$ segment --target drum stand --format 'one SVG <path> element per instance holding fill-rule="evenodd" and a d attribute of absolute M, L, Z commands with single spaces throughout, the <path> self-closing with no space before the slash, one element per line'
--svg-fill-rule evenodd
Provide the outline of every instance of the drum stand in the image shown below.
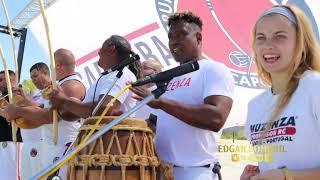
<path fill-rule="evenodd" d="M 127 117 L 148 103 L 154 99 L 156 99 L 160 97 L 166 90 L 168 83 L 171 79 L 165 82 L 157 83 L 157 89 L 153 90 L 151 95 L 148 96 L 138 103 L 132 108 L 112 121 L 101 129 L 92 135 L 84 144 L 80 150 L 94 141 L 104 134 L 108 131 L 119 122 Z M 76 148 L 75 148 L 66 153 L 65 155 L 60 158 L 51 165 L 43 169 L 39 172 L 30 178 L 28 179 L 32 180 L 35 179 L 39 179 L 44 175 L 48 173 L 57 166 L 59 165 L 75 151 L 78 149 Z"/>

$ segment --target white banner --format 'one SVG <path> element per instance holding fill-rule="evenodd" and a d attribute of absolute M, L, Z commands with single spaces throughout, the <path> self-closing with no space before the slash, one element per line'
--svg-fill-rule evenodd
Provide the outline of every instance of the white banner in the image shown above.
<path fill-rule="evenodd" d="M 231 126 L 244 123 L 246 115 L 248 101 L 262 91 L 257 78 L 255 65 L 249 56 L 251 52 L 250 47 L 251 29 L 259 15 L 267 8 L 275 4 L 294 4 L 300 7 L 309 17 L 312 23 L 315 34 L 319 39 L 320 11 L 320 1 L 316 0 L 206 0 L 140 0 L 133 1 L 128 0 L 59 0 L 47 10 L 53 45 L 54 49 L 62 48 L 66 48 L 72 51 L 75 55 L 77 59 L 77 70 L 83 81 L 90 85 L 99 75 L 102 70 L 98 67 L 97 63 L 98 57 L 97 53 L 103 42 L 112 34 L 118 34 L 126 37 L 131 43 L 134 51 L 138 53 L 142 60 L 149 59 L 155 59 L 160 61 L 166 68 L 170 68 L 176 65 L 169 51 L 168 44 L 166 20 L 169 14 L 176 11 L 189 10 L 200 16 L 204 22 L 203 31 L 203 51 L 204 55 L 211 59 L 222 62 L 228 66 L 233 73 L 236 84 L 234 104 L 232 111 L 225 127 Z M 46 49 L 47 45 L 42 19 L 37 16 L 29 26 L 42 46 Z"/>

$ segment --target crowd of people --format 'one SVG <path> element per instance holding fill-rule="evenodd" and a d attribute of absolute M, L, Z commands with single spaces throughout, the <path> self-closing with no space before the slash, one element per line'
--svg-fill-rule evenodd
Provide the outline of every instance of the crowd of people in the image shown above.
<path fill-rule="evenodd" d="M 249 102 L 245 134 L 253 146 L 274 145 L 285 145 L 287 153 L 274 153 L 273 162 L 262 162 L 257 166 L 247 164 L 239 180 L 260 179 L 284 180 L 289 179 L 315 180 L 320 178 L 320 145 L 316 142 L 320 137 L 320 97 L 317 93 L 320 89 L 320 49 L 307 18 L 302 11 L 293 6 L 279 5 L 266 10 L 257 20 L 254 26 L 252 48 L 260 79 L 269 88 Z M 175 60 L 181 65 L 196 60 L 199 64 L 199 70 L 174 78 L 167 84 L 166 92 L 160 97 L 151 101 L 131 116 L 156 121 L 152 121 L 156 131 L 154 141 L 157 152 L 161 160 L 172 165 L 175 180 L 214 180 L 221 179 L 220 166 L 217 154 L 217 134 L 223 127 L 232 108 L 234 89 L 234 81 L 230 71 L 224 64 L 207 58 L 202 55 L 202 34 L 203 24 L 201 18 L 190 12 L 177 12 L 168 17 L 168 28 L 169 48 Z M 0 169 L 1 179 L 12 179 L 18 175 L 23 179 L 27 179 L 65 154 L 76 137 L 83 120 L 91 116 L 99 115 L 115 95 L 129 84 L 143 77 L 160 73 L 163 67 L 157 60 L 145 60 L 141 63 L 138 61 L 122 69 L 122 76 L 118 79 L 116 71 L 100 76 L 90 87 L 86 87 L 75 73 L 75 58 L 71 51 L 62 48 L 55 51 L 56 74 L 58 87 L 50 91 L 47 98 L 42 96 L 51 86 L 49 66 L 41 62 L 34 64 L 30 69 L 30 77 L 40 92 L 30 97 L 24 94 L 20 87 L 15 87 L 15 72 L 9 71 L 14 94 L 24 96 L 24 106 L 9 104 L 1 107 L 0 132 L 1 145 L 0 150 Z M 113 35 L 104 41 L 99 51 L 98 65 L 105 71 L 127 59 L 134 53 L 129 42 L 123 36 Z M 107 112 L 107 116 L 117 116 L 127 111 L 157 88 L 154 83 L 138 87 L 132 87 L 118 98 Z M 35 128 L 29 129 L 21 129 L 17 131 L 18 142 L 23 142 L 20 150 L 12 140 L 11 122 L 18 118 L 24 118 Z M 53 110 L 57 110 L 59 119 L 58 144 L 53 144 Z M 4 71 L 0 71 L 0 88 L 3 97 L 8 93 Z M 66 166 L 54 173 L 63 179 L 67 178 Z M 94 108 L 105 95 L 103 103 L 94 115 Z M 278 132 L 281 127 L 283 134 L 270 135 L 270 132 Z"/>

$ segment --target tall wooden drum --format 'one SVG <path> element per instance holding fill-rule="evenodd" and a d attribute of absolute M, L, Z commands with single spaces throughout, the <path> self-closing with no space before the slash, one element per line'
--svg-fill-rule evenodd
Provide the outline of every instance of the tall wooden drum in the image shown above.
<path fill-rule="evenodd" d="M 102 136 L 84 148 L 69 162 L 68 173 L 68 179 L 73 180 L 120 180 L 154 180 L 159 179 L 159 167 L 160 163 L 155 151 L 153 140 L 153 134 L 150 128 L 148 128 L 147 123 L 143 120 L 132 118 L 128 118 L 123 120 Z M 93 117 L 86 120 L 83 126 L 80 128 L 78 138 L 74 144 L 77 146 L 91 130 L 98 117 Z M 97 130 L 99 130 L 105 125 L 117 117 L 104 117 Z"/>

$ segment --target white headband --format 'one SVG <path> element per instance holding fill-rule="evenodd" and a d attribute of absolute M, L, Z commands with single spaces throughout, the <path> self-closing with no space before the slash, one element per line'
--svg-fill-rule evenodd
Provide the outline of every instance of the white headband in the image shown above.
<path fill-rule="evenodd" d="M 275 6 L 267 10 L 261 15 L 260 15 L 259 19 L 260 19 L 265 16 L 267 15 L 274 14 L 279 14 L 284 16 L 294 24 L 296 25 L 297 23 L 296 17 L 295 16 L 291 10 L 283 6 Z"/>

